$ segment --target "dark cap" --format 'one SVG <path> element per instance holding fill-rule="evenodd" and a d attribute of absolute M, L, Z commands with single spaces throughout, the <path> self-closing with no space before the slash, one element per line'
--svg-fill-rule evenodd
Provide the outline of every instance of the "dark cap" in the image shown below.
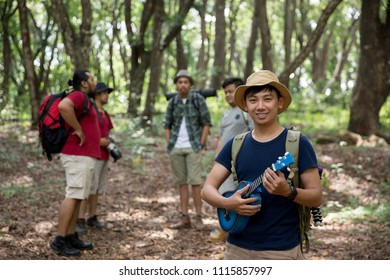
<path fill-rule="evenodd" d="M 104 91 L 108 91 L 108 93 L 111 93 L 113 90 L 113 88 L 109 88 L 104 82 L 98 82 L 96 86 L 96 93 L 99 93 Z"/>

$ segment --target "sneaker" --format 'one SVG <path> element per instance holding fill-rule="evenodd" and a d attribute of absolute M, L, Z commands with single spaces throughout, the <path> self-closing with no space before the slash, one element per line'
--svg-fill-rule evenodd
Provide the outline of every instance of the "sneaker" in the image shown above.
<path fill-rule="evenodd" d="M 81 218 L 80 217 L 77 221 L 76 226 L 76 232 L 81 234 L 86 233 L 87 230 L 86 225 L 86 220 Z"/>
<path fill-rule="evenodd" d="M 64 238 L 66 238 L 71 246 L 79 250 L 89 250 L 93 249 L 93 244 L 91 243 L 86 243 L 79 239 L 78 233 L 76 232 L 73 234 L 68 235 Z"/>
<path fill-rule="evenodd" d="M 204 228 L 204 226 L 201 215 L 196 215 L 193 220 L 193 223 L 192 223 L 194 226 L 196 230 L 203 230 Z"/>
<path fill-rule="evenodd" d="M 99 222 L 96 215 L 93 216 L 87 219 L 87 225 L 90 227 L 94 227 L 100 229 L 106 228 L 107 227 L 106 225 Z"/>
<path fill-rule="evenodd" d="M 81 253 L 79 249 L 72 247 L 71 245 L 65 237 L 61 236 L 56 236 L 55 238 L 50 244 L 51 249 L 60 254 L 66 256 L 80 256 Z"/>
<path fill-rule="evenodd" d="M 180 229 L 191 228 L 191 223 L 190 218 L 188 214 L 185 214 L 181 213 L 180 216 L 179 221 L 176 223 L 169 226 L 170 229 Z"/>
<path fill-rule="evenodd" d="M 212 242 L 225 242 L 228 236 L 228 233 L 222 230 L 222 229 L 220 230 L 214 231 L 210 233 L 208 240 Z"/>

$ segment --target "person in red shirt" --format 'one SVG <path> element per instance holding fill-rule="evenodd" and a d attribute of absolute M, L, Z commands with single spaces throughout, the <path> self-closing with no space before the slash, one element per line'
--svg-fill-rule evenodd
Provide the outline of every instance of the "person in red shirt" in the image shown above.
<path fill-rule="evenodd" d="M 58 234 L 50 244 L 50 247 L 57 253 L 67 256 L 80 256 L 82 250 L 89 250 L 93 249 L 93 244 L 81 241 L 75 229 L 81 201 L 88 198 L 90 189 L 92 184 L 93 172 L 97 158 L 101 157 L 100 144 L 100 133 L 97 114 L 93 107 L 92 103 L 88 99 L 88 112 L 81 117 L 86 99 L 94 96 L 96 92 L 96 84 L 93 76 L 88 70 L 75 70 L 72 80 L 68 84 L 73 86 L 74 90 L 70 93 L 59 103 L 58 107 L 61 115 L 70 133 L 64 146 L 61 151 L 60 156 L 61 162 L 65 170 L 66 178 L 66 191 L 65 198 L 62 203 L 59 210 L 58 227 Z"/>
<path fill-rule="evenodd" d="M 113 129 L 113 125 L 110 116 L 103 108 L 104 105 L 108 103 L 109 94 L 114 90 L 108 87 L 104 82 L 98 82 L 96 88 L 96 94 L 94 98 L 95 104 L 100 116 L 99 121 L 100 135 L 100 149 L 101 153 L 100 158 L 98 158 L 95 166 L 93 183 L 88 200 L 84 200 L 81 204 L 79 215 L 77 222 L 76 231 L 79 233 L 85 233 L 87 229 L 86 226 L 93 227 L 100 229 L 106 228 L 106 225 L 99 222 L 96 213 L 98 202 L 99 193 L 100 193 L 106 188 L 108 175 L 109 146 L 111 143 L 109 136 L 110 130 Z M 88 208 L 88 214 L 89 218 L 85 220 L 87 208 Z"/>

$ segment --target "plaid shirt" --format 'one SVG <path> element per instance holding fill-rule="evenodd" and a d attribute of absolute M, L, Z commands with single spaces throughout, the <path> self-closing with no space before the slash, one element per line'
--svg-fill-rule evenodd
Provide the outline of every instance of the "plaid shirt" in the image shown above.
<path fill-rule="evenodd" d="M 203 96 L 197 93 L 190 92 L 187 99 L 187 101 L 184 105 L 178 94 L 169 100 L 164 122 L 164 128 L 171 130 L 169 142 L 167 149 L 170 153 L 174 147 L 177 140 L 183 117 L 186 117 L 186 126 L 192 148 L 196 152 L 201 151 L 201 143 L 200 143 L 202 132 L 204 126 L 212 126 L 210 115 L 207 105 Z"/>

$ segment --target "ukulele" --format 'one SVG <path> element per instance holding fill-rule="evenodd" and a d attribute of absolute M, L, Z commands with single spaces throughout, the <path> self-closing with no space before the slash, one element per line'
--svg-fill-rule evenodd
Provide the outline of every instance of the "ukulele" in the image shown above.
<path fill-rule="evenodd" d="M 226 209 L 222 208 L 218 208 L 217 212 L 220 225 L 223 230 L 230 233 L 241 233 L 245 228 L 249 220 L 250 216 L 243 216 L 231 210 Z M 242 181 L 238 184 L 236 191 L 229 191 L 222 194 L 223 196 L 227 198 L 231 196 L 238 190 L 242 189 L 249 184 L 250 186 L 248 190 L 242 195 L 243 200 L 244 199 L 252 197 L 256 197 L 258 199 L 254 202 L 250 204 L 255 205 L 261 205 L 262 200 L 261 197 L 261 189 L 259 187 L 262 183 L 263 174 L 257 178 L 254 182 Z M 278 158 L 276 162 L 272 164 L 272 170 L 275 171 L 282 170 L 289 167 L 294 161 L 293 155 L 287 152 L 284 156 Z"/>

